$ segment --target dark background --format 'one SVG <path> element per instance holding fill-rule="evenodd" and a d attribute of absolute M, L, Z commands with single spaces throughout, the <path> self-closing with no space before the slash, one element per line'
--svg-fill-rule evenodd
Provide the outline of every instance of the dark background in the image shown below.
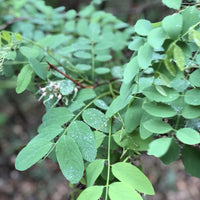
<path fill-rule="evenodd" d="M 42 115 L 45 113 L 44 107 L 29 91 L 19 95 L 16 95 L 13 84 L 6 85 L 6 82 L 0 82 L 0 168 L 0 200 L 68 200 L 71 190 L 66 180 L 62 175 L 57 164 L 49 160 L 47 160 L 36 165 L 24 172 L 17 171 L 14 167 L 14 162 L 17 154 L 23 145 L 25 145 L 36 133 L 37 128 L 41 122 Z M 144 197 L 144 199 L 151 200 L 200 200 L 200 179 L 194 178 L 186 174 L 180 161 L 175 162 L 168 166 L 163 165 L 158 159 L 148 156 L 142 156 L 141 158 L 145 174 L 147 175 L 154 186 L 156 191 L 156 195 L 151 197 Z M 101 9 L 112 13 L 121 19 L 132 25 L 140 18 L 145 18 L 153 22 L 156 22 L 160 20 L 165 16 L 173 12 L 173 11 L 162 5 L 161 0 L 109 0 L 101 5 Z M 91 1 L 87 0 L 46 0 L 46 3 L 55 7 L 61 6 L 65 6 L 66 10 L 71 9 L 79 10 L 82 6 L 86 5 Z"/>

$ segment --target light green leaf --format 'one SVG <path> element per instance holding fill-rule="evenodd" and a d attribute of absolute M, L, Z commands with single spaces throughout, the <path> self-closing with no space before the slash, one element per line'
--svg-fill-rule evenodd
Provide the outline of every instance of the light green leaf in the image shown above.
<path fill-rule="evenodd" d="M 112 59 L 112 56 L 110 55 L 97 55 L 95 58 L 96 62 L 97 61 L 103 62 L 108 61 Z"/>
<path fill-rule="evenodd" d="M 73 115 L 66 107 L 56 107 L 51 109 L 44 115 L 42 120 L 43 120 L 44 127 L 45 126 L 47 126 L 53 124 L 62 126 L 60 125 L 62 125 L 68 122 L 72 119 Z"/>
<path fill-rule="evenodd" d="M 74 56 L 78 58 L 87 59 L 91 59 L 92 57 L 90 53 L 83 51 L 78 51 L 74 53 Z"/>
<path fill-rule="evenodd" d="M 87 168 L 86 167 L 86 171 L 87 187 L 88 187 L 92 186 L 95 182 L 96 180 L 102 172 L 104 167 L 104 164 L 105 160 L 101 159 L 97 159 L 99 160 L 96 160 L 89 164 Z"/>
<path fill-rule="evenodd" d="M 60 134 L 63 130 L 63 128 L 60 128 L 62 127 L 56 124 L 51 124 L 47 126 L 45 126 L 42 124 L 41 124 L 38 129 L 39 135 L 35 136 L 42 139 L 46 139 L 46 140 L 50 141 Z"/>
<path fill-rule="evenodd" d="M 77 33 L 81 35 L 84 35 L 88 27 L 88 20 L 84 19 L 85 18 L 80 18 L 77 22 Z"/>
<path fill-rule="evenodd" d="M 17 41 L 21 41 L 22 39 L 22 37 L 20 33 L 14 33 L 14 37 L 15 37 Z"/>
<path fill-rule="evenodd" d="M 196 70 L 190 74 L 189 80 L 191 83 L 193 85 L 197 87 L 200 87 L 200 69 L 198 69 Z"/>
<path fill-rule="evenodd" d="M 187 119 L 192 119 L 200 117 L 200 106 L 195 106 L 187 105 L 187 104 L 183 107 L 182 116 Z"/>
<path fill-rule="evenodd" d="M 53 143 L 47 140 L 41 139 L 36 139 L 38 140 L 30 141 L 28 145 L 21 150 L 17 156 L 16 160 L 15 161 L 15 168 L 18 170 L 23 171 L 29 168 L 45 156 L 51 148 L 53 144 Z"/>
<path fill-rule="evenodd" d="M 75 18 L 76 16 L 76 11 L 72 9 L 68 11 L 67 11 L 65 15 L 66 18 L 70 20 Z"/>
<path fill-rule="evenodd" d="M 148 35 L 147 40 L 148 38 L 148 42 L 153 48 L 158 49 L 161 47 L 162 47 L 162 45 L 164 42 L 166 38 L 166 36 L 165 32 L 164 32 L 162 27 L 157 27 L 159 28 L 152 29 Z"/>
<path fill-rule="evenodd" d="M 129 200 L 143 200 L 142 198 L 131 186 L 124 182 L 116 182 L 112 183 L 109 187 L 109 194 L 110 200 L 120 200 L 124 199 Z"/>
<path fill-rule="evenodd" d="M 85 110 L 82 115 L 84 121 L 93 128 L 97 130 L 101 130 L 100 131 L 108 133 L 108 118 L 106 118 L 104 114 L 100 111 L 94 108 L 90 108 L 86 110 Z"/>
<path fill-rule="evenodd" d="M 58 162 L 58 163 L 63 174 L 68 181 L 73 184 L 78 183 L 83 175 L 84 167 L 82 156 L 80 151 L 77 145 L 73 139 L 69 136 L 64 135 L 60 137 L 57 143 L 56 150 L 56 155 Z"/>
<path fill-rule="evenodd" d="M 181 128 L 183 129 L 179 129 L 176 133 L 176 136 L 179 140 L 185 144 L 192 145 L 194 145 L 200 143 L 200 134 L 198 132 L 191 128 Z"/>
<path fill-rule="evenodd" d="M 100 67 L 95 69 L 95 73 L 101 75 L 106 74 L 110 72 L 110 69 L 105 67 Z"/>
<path fill-rule="evenodd" d="M 177 10 L 180 9 L 182 1 L 183 0 L 162 0 L 163 4 L 165 4 L 167 7 L 172 8 Z"/>
<path fill-rule="evenodd" d="M 31 48 L 26 46 L 22 46 L 21 48 L 20 46 L 20 51 L 25 57 L 30 58 L 34 58 L 38 57 L 38 56 L 40 52 L 41 51 L 37 48 L 32 48 L 34 47 Z"/>
<path fill-rule="evenodd" d="M 200 97 L 199 99 L 200 95 L 200 90 L 199 88 L 196 88 L 186 91 L 184 98 L 184 101 L 188 104 L 196 106 L 200 105 Z"/>
<path fill-rule="evenodd" d="M 23 92 L 27 88 L 31 81 L 33 71 L 31 67 L 29 66 L 31 65 L 25 65 L 21 70 L 19 74 L 18 75 L 17 80 L 17 84 L 16 91 L 18 94 Z"/>
<path fill-rule="evenodd" d="M 153 48 L 147 43 L 144 44 L 144 45 L 139 48 L 138 52 L 138 56 L 137 56 L 139 67 L 142 69 L 147 69 L 150 65 L 152 60 L 153 52 Z"/>
<path fill-rule="evenodd" d="M 182 15 L 178 13 L 179 14 L 176 14 L 170 15 L 166 17 L 162 20 L 162 26 L 164 30 L 170 38 L 174 39 L 178 39 L 177 38 L 180 34 L 181 33 L 183 24 L 183 20 Z"/>
<path fill-rule="evenodd" d="M 114 133 L 113 136 L 114 141 L 120 146 L 124 148 L 129 149 L 140 151 L 146 151 L 148 148 L 149 144 L 152 140 L 151 138 L 147 139 L 141 139 L 140 134 L 141 133 L 137 132 L 128 133 L 123 129 Z"/>
<path fill-rule="evenodd" d="M 200 19 L 199 15 L 199 11 L 197 7 L 195 6 L 190 6 L 184 9 L 183 10 L 182 14 L 183 18 L 183 28 L 182 32 L 183 34 L 187 32 L 189 29 L 189 28 L 198 23 Z"/>
<path fill-rule="evenodd" d="M 150 31 L 151 31 L 152 27 L 152 25 L 150 21 L 144 19 L 139 19 L 136 23 L 135 25 L 135 29 L 136 33 L 143 36 L 147 36 Z"/>
<path fill-rule="evenodd" d="M 179 93 L 174 90 L 170 88 L 165 87 L 163 86 L 164 89 L 167 95 L 168 96 L 164 96 L 159 93 L 155 88 L 154 86 L 149 86 L 151 87 L 145 88 L 143 92 L 146 97 L 152 101 L 161 102 L 170 102 L 175 100 L 179 97 Z"/>
<path fill-rule="evenodd" d="M 163 96 L 166 97 L 167 95 L 166 91 L 165 90 L 162 86 L 158 85 L 155 85 L 155 89 Z"/>
<path fill-rule="evenodd" d="M 145 40 L 141 37 L 138 37 L 136 36 L 132 39 L 134 40 L 130 42 L 128 46 L 129 49 L 132 50 L 136 51 L 143 45 L 144 45 Z"/>
<path fill-rule="evenodd" d="M 171 144 L 172 140 L 172 138 L 166 137 L 164 138 L 160 138 L 155 140 L 149 144 L 149 149 L 147 154 L 150 155 L 152 155 L 156 157 L 160 157 L 164 155 L 168 150 Z"/>
<path fill-rule="evenodd" d="M 130 63 L 127 63 L 124 73 L 124 80 L 122 80 L 126 83 L 127 83 L 131 82 L 139 71 L 139 66 L 137 61 L 137 57 L 135 57 L 128 62 Z"/>
<path fill-rule="evenodd" d="M 96 157 L 97 150 L 96 148 L 95 139 L 93 133 L 89 127 L 84 122 L 80 121 L 76 121 L 72 123 L 71 123 L 67 129 L 67 132 L 69 136 L 71 136 L 78 145 L 79 148 L 84 159 L 90 162 L 92 162 Z"/>
<path fill-rule="evenodd" d="M 181 158 L 184 165 L 186 171 L 189 175 L 194 176 L 200 178 L 200 172 L 199 168 L 200 164 L 200 153 L 199 149 L 194 147 L 185 145 L 182 150 L 181 154 Z"/>
<path fill-rule="evenodd" d="M 102 109 L 103 110 L 107 110 L 108 109 L 108 105 L 105 103 L 106 102 L 100 99 L 97 99 L 94 103 L 97 107 Z"/>
<path fill-rule="evenodd" d="M 37 60 L 34 58 L 30 58 L 29 61 L 30 66 L 32 67 L 34 71 L 41 79 L 46 80 L 47 74 L 47 68 L 46 70 L 47 64 L 42 64 Z"/>
<path fill-rule="evenodd" d="M 83 64 L 77 64 L 76 67 L 77 70 L 82 71 L 89 71 L 91 69 L 91 65 Z"/>
<path fill-rule="evenodd" d="M 143 123 L 145 129 L 146 129 L 153 133 L 162 134 L 166 133 L 172 130 L 172 128 L 169 124 L 165 122 L 160 119 L 151 119 Z"/>
<path fill-rule="evenodd" d="M 81 101 L 84 102 L 88 100 L 92 99 L 96 97 L 96 95 L 94 91 L 94 90 L 89 89 L 85 88 L 87 89 L 81 89 L 78 93 L 75 99 L 81 102 Z"/>
<path fill-rule="evenodd" d="M 180 71 L 184 71 L 185 67 L 185 59 L 184 54 L 182 50 L 179 46 L 175 45 L 174 49 L 173 50 L 173 56 L 176 63 Z"/>
<path fill-rule="evenodd" d="M 85 189 L 85 190 L 81 192 L 81 193 L 77 199 L 78 200 L 99 200 L 99 199 L 101 196 L 103 192 L 104 187 L 102 186 L 92 186 Z"/>
<path fill-rule="evenodd" d="M 152 195 L 154 194 L 154 190 L 152 186 L 152 185 L 148 179 L 138 168 L 133 165 L 129 163 L 121 162 L 115 163 L 117 164 L 112 165 L 112 172 L 115 177 L 119 180 L 128 184 L 133 188 L 138 191 L 146 194 Z"/>
<path fill-rule="evenodd" d="M 151 115 L 155 116 L 156 117 L 160 117 L 164 118 L 168 117 L 172 117 L 176 115 L 176 111 L 170 106 L 166 104 L 153 102 L 147 102 L 149 103 L 144 103 L 142 107 L 145 111 Z"/>
<path fill-rule="evenodd" d="M 100 147 L 100 146 L 102 143 L 106 135 L 103 133 L 99 131 L 94 131 L 95 138 L 96 144 L 96 148 Z"/>
<path fill-rule="evenodd" d="M 75 85 L 72 81 L 67 79 L 67 80 L 60 81 L 60 86 L 59 90 L 60 88 L 60 93 L 63 95 L 68 95 L 73 93 Z"/>
<path fill-rule="evenodd" d="M 200 47 L 200 32 L 199 32 L 195 30 L 193 30 L 192 33 L 192 37 L 197 46 Z"/>
<path fill-rule="evenodd" d="M 170 73 L 171 75 L 175 77 L 176 75 L 176 71 L 174 66 L 171 62 L 169 58 L 165 58 L 167 59 L 164 59 L 164 63 L 167 69 Z"/>
<path fill-rule="evenodd" d="M 125 130 L 129 133 L 136 129 L 137 127 L 140 123 L 140 122 L 142 115 L 143 111 L 142 110 L 142 106 L 141 108 L 143 101 L 139 100 L 135 100 L 132 105 L 128 108 L 125 114 L 124 122 L 125 124 Z"/>

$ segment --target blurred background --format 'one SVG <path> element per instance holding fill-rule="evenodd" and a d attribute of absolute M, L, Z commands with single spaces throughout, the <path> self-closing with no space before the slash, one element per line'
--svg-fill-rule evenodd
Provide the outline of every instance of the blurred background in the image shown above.
<path fill-rule="evenodd" d="M 41 122 L 42 115 L 45 113 L 44 105 L 38 101 L 31 93 L 27 92 L 17 95 L 15 91 L 15 81 L 2 81 L 0 78 L 0 200 L 70 200 L 71 189 L 66 180 L 61 173 L 57 164 L 47 160 L 36 165 L 24 172 L 19 172 L 15 170 L 14 163 L 16 156 L 19 151 L 36 133 L 37 128 Z M 143 198 L 147 200 L 200 200 L 200 179 L 191 177 L 184 171 L 182 163 L 178 161 L 173 163 L 169 166 L 166 166 L 157 159 L 149 156 L 142 156 L 141 158 L 145 174 L 147 175 L 155 187 L 156 195 L 151 197 L 149 195 Z M 112 13 L 119 18 L 132 25 L 140 18 L 144 18 L 154 22 L 160 21 L 165 16 L 174 12 L 162 5 L 161 0 L 108 0 L 101 5 L 101 9 Z M 82 7 L 89 4 L 90 0 L 46 0 L 46 4 L 50 5 L 54 7 L 65 6 L 66 10 L 73 9 L 78 10 Z"/>

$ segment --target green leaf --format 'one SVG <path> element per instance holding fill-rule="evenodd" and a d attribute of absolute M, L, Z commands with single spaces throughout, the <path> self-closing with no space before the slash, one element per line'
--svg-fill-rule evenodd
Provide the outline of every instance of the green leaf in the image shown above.
<path fill-rule="evenodd" d="M 146 97 L 152 101 L 161 102 L 170 102 L 175 100 L 179 97 L 179 93 L 174 90 L 170 88 L 168 88 L 163 86 L 164 89 L 167 95 L 168 96 L 164 96 L 159 93 L 155 88 L 154 86 L 151 86 L 149 87 L 145 89 L 144 89 L 143 93 Z"/>
<path fill-rule="evenodd" d="M 84 121 L 93 128 L 97 130 L 101 130 L 100 131 L 108 133 L 108 118 L 106 118 L 104 114 L 100 111 L 94 108 L 90 108 L 86 110 L 85 110 L 82 115 Z"/>
<path fill-rule="evenodd" d="M 51 148 L 53 144 L 52 142 L 42 139 L 36 139 L 38 140 L 30 141 L 27 146 L 22 149 L 17 156 L 16 160 L 15 161 L 15 168 L 18 170 L 23 171 L 29 168 L 45 156 Z"/>
<path fill-rule="evenodd" d="M 200 97 L 199 99 L 200 95 L 200 90 L 199 88 L 196 88 L 186 91 L 184 98 L 184 101 L 188 104 L 196 106 L 200 105 Z"/>
<path fill-rule="evenodd" d="M 83 64 L 78 64 L 77 63 L 76 68 L 78 71 L 83 71 L 84 72 L 85 71 L 89 71 L 91 69 L 91 65 Z"/>
<path fill-rule="evenodd" d="M 14 37 L 15 37 L 17 41 L 21 41 L 22 39 L 22 37 L 20 33 L 14 33 Z"/>
<path fill-rule="evenodd" d="M 155 88 L 157 91 L 158 92 L 163 96 L 166 97 L 167 95 L 166 91 L 165 90 L 162 86 L 158 85 L 155 85 Z"/>
<path fill-rule="evenodd" d="M 199 11 L 196 6 L 192 6 L 185 8 L 182 13 L 183 19 L 183 27 L 182 34 L 186 33 L 189 29 L 189 28 L 198 23 L 200 19 L 199 15 Z"/>
<path fill-rule="evenodd" d="M 16 91 L 18 94 L 23 92 L 27 88 L 31 81 L 33 71 L 31 67 L 29 66 L 31 65 L 25 65 L 21 70 L 19 74 L 18 75 L 17 80 L 17 84 Z"/>
<path fill-rule="evenodd" d="M 135 25 L 135 29 L 136 33 L 143 36 L 147 36 L 150 31 L 151 31 L 152 27 L 152 25 L 150 21 L 144 19 L 139 19 L 136 23 Z"/>
<path fill-rule="evenodd" d="M 100 147 L 100 146 L 102 143 L 106 135 L 103 133 L 99 131 L 94 131 L 95 138 L 96 144 L 96 148 Z"/>
<path fill-rule="evenodd" d="M 153 133 L 148 130 L 144 127 L 144 123 L 150 119 L 152 119 L 152 115 L 147 114 L 149 113 L 143 112 L 143 116 L 142 116 L 139 129 L 140 135 L 142 139 L 145 139 L 151 136 Z"/>
<path fill-rule="evenodd" d="M 96 95 L 94 91 L 95 90 L 87 89 L 81 89 L 77 95 L 75 99 L 81 102 L 81 101 L 84 102 L 88 100 L 92 99 L 96 97 Z"/>
<path fill-rule="evenodd" d="M 68 11 L 67 11 L 65 15 L 66 18 L 70 20 L 75 18 L 76 16 L 76 11 L 72 9 Z"/>
<path fill-rule="evenodd" d="M 76 121 L 72 123 L 71 123 L 67 129 L 67 132 L 69 136 L 71 136 L 78 145 L 79 148 L 84 159 L 90 162 L 92 162 L 96 157 L 97 150 L 96 148 L 95 139 L 93 133 L 89 127 L 84 122 L 80 121 Z"/>
<path fill-rule="evenodd" d="M 171 62 L 169 58 L 165 58 L 167 59 L 164 59 L 164 63 L 167 69 L 170 73 L 171 75 L 175 77 L 176 75 L 176 71 L 174 66 Z"/>
<path fill-rule="evenodd" d="M 32 46 L 32 48 L 24 46 L 22 46 L 21 48 L 20 46 L 20 51 L 25 57 L 30 58 L 35 58 L 39 56 L 40 50 L 37 48 L 33 48 Z"/>
<path fill-rule="evenodd" d="M 160 157 L 164 155 L 168 150 L 171 144 L 172 140 L 172 138 L 166 137 L 162 138 L 160 138 L 155 140 L 149 144 L 149 149 L 147 154 L 150 155 L 152 155 L 156 157 Z"/>
<path fill-rule="evenodd" d="M 88 26 L 88 20 L 84 19 L 85 18 L 80 18 L 77 23 L 77 33 L 80 35 L 84 35 L 87 30 Z"/>
<path fill-rule="evenodd" d="M 95 58 L 96 62 L 97 61 L 103 62 L 108 61 L 112 59 L 112 56 L 110 55 L 97 55 Z M 107 69 L 107 68 L 106 67 L 106 69 Z"/>
<path fill-rule="evenodd" d="M 199 168 L 200 164 L 200 153 L 199 149 L 194 147 L 185 145 L 182 150 L 181 155 L 182 153 L 181 158 L 183 163 L 186 171 L 189 175 L 194 176 L 200 178 L 200 172 Z"/>
<path fill-rule="evenodd" d="M 192 37 L 197 46 L 200 47 L 200 32 L 199 32 L 195 30 L 193 30 L 192 33 Z"/>
<path fill-rule="evenodd" d="M 140 123 L 140 122 L 142 115 L 142 106 L 141 108 L 143 101 L 139 100 L 135 100 L 132 105 L 128 108 L 125 114 L 124 122 L 125 124 L 125 130 L 129 133 L 136 129 L 137 127 Z"/>
<path fill-rule="evenodd" d="M 94 104 L 99 108 L 103 110 L 107 110 L 108 109 L 108 105 L 105 103 L 106 102 L 100 99 L 96 99 L 98 100 L 94 101 Z"/>
<path fill-rule="evenodd" d="M 175 39 L 177 39 L 181 32 L 182 31 L 183 21 L 182 15 L 178 13 L 179 14 L 170 15 L 166 17 L 162 20 L 162 26 L 164 30 L 170 38 Z"/>
<path fill-rule="evenodd" d="M 180 129 L 176 132 L 176 136 L 182 143 L 190 145 L 194 145 L 200 143 L 200 136 L 198 132 L 191 128 L 182 128 Z"/>
<path fill-rule="evenodd" d="M 186 104 L 183 108 L 182 115 L 184 118 L 188 119 L 192 119 L 200 117 L 200 106 L 191 106 Z"/>
<path fill-rule="evenodd" d="M 162 134 L 166 133 L 172 130 L 172 128 L 169 124 L 165 122 L 160 119 L 151 119 L 147 121 L 143 124 L 145 129 L 146 129 L 153 133 Z"/>
<path fill-rule="evenodd" d="M 163 4 L 165 4 L 167 7 L 172 8 L 177 10 L 180 9 L 182 1 L 183 0 L 162 0 Z"/>
<path fill-rule="evenodd" d="M 198 69 L 196 70 L 190 74 L 189 80 L 191 84 L 197 87 L 200 87 L 200 77 L 199 79 L 200 75 L 200 69 Z"/>
<path fill-rule="evenodd" d="M 60 81 L 60 86 L 59 90 L 60 88 L 60 93 L 63 95 L 68 95 L 73 93 L 75 85 L 71 80 L 62 80 L 64 81 Z"/>
<path fill-rule="evenodd" d="M 185 67 L 185 59 L 184 54 L 182 50 L 179 46 L 175 45 L 174 50 L 173 48 L 173 53 L 174 59 L 180 71 L 184 71 Z"/>
<path fill-rule="evenodd" d="M 144 45 L 145 40 L 141 37 L 136 36 L 132 39 L 134 40 L 130 42 L 128 46 L 129 49 L 133 51 L 137 51 L 142 45 Z"/>
<path fill-rule="evenodd" d="M 144 45 L 139 48 L 138 52 L 138 56 L 137 56 L 139 67 L 142 69 L 147 69 L 150 65 L 152 60 L 153 52 L 153 48 L 147 43 L 144 44 Z"/>
<path fill-rule="evenodd" d="M 110 200 L 120 200 L 124 199 L 129 200 L 143 200 L 141 196 L 129 185 L 127 183 L 121 182 L 116 182 L 112 183 L 109 187 L 109 194 Z"/>
<path fill-rule="evenodd" d="M 73 139 L 69 136 L 64 135 L 60 137 L 57 143 L 56 150 L 56 155 L 58 162 L 58 163 L 63 174 L 68 181 L 73 184 L 78 183 L 83 175 L 84 167 L 82 156 L 80 151 L 77 145 Z"/>
<path fill-rule="evenodd" d="M 146 103 L 144 103 L 142 107 L 145 111 L 151 115 L 155 116 L 156 117 L 160 117 L 164 118 L 168 117 L 172 117 L 176 115 L 176 111 L 170 106 L 166 104 L 162 103 L 150 102 Z"/>
<path fill-rule="evenodd" d="M 159 28 L 155 28 L 150 31 L 147 38 L 148 40 L 148 42 L 153 48 L 158 49 L 161 47 L 162 47 L 163 44 L 166 38 L 166 36 L 165 32 L 164 32 L 162 27 L 157 27 Z"/>
<path fill-rule="evenodd" d="M 110 69 L 105 67 L 100 67 L 95 69 L 95 73 L 101 75 L 106 74 L 110 72 Z"/>
<path fill-rule="evenodd" d="M 139 71 L 139 66 L 137 61 L 137 57 L 135 57 L 128 62 L 130 63 L 127 63 L 124 73 L 124 80 L 122 80 L 126 83 L 127 83 L 131 82 Z"/>
<path fill-rule="evenodd" d="M 32 67 L 34 71 L 41 79 L 46 80 L 47 74 L 47 68 L 46 70 L 47 65 L 45 63 L 45 65 L 40 63 L 39 61 L 34 58 L 30 58 L 29 61 L 30 66 Z"/>
<path fill-rule="evenodd" d="M 128 133 L 123 129 L 114 133 L 113 136 L 114 141 L 120 146 L 124 148 L 129 149 L 140 151 L 146 151 L 148 148 L 149 144 L 152 140 L 151 138 L 147 139 L 141 139 L 139 132 L 136 132 Z"/>
<path fill-rule="evenodd" d="M 90 187 L 89 187 L 83 190 L 77 199 L 78 200 L 99 200 L 99 199 L 101 196 L 103 192 L 104 187 L 102 186 L 92 186 Z"/>
<path fill-rule="evenodd" d="M 56 107 L 51 109 L 44 115 L 42 119 L 43 121 L 44 126 L 47 126 L 53 124 L 62 126 L 60 125 L 62 125 L 68 122 L 72 119 L 73 115 L 66 107 Z"/>
<path fill-rule="evenodd" d="M 104 164 L 105 160 L 101 159 L 97 159 L 99 160 L 96 160 L 89 164 L 87 168 L 86 167 L 86 171 L 87 187 L 88 187 L 92 186 L 95 182 L 96 180 L 102 172 L 104 167 Z"/>
<path fill-rule="evenodd" d="M 148 179 L 138 168 L 133 165 L 129 163 L 121 162 L 115 163 L 117 164 L 112 165 L 112 172 L 115 177 L 119 180 L 126 183 L 136 190 L 142 193 L 148 194 L 150 195 L 154 195 L 154 190 L 152 186 L 152 185 Z M 119 192 L 118 193 L 119 195 Z"/>
<path fill-rule="evenodd" d="M 179 146 L 178 142 L 173 137 L 171 143 L 171 144 L 167 152 L 161 157 L 160 158 L 163 163 L 167 165 L 168 165 L 179 158 L 180 149 Z"/>
<path fill-rule="evenodd" d="M 35 136 L 38 138 L 44 139 L 50 141 L 60 134 L 63 130 L 64 129 L 59 126 L 60 125 L 55 124 L 51 124 L 47 126 L 45 126 L 42 124 L 41 124 L 38 129 L 39 135 Z"/>
<path fill-rule="evenodd" d="M 83 51 L 78 51 L 74 53 L 74 56 L 78 58 L 87 59 L 91 59 L 92 57 L 90 53 Z"/>

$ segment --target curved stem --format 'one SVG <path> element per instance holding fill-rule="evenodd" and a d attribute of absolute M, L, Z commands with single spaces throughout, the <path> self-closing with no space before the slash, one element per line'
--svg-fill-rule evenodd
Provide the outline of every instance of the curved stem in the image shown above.
<path fill-rule="evenodd" d="M 108 191 L 109 187 L 110 173 L 111 166 L 110 159 L 111 144 L 111 139 L 112 125 L 112 119 L 110 119 L 109 128 L 108 143 L 108 150 L 107 154 L 108 152 L 107 162 L 108 166 L 107 171 L 107 176 L 106 185 L 106 189 L 105 200 L 109 199 L 108 198 Z"/>

